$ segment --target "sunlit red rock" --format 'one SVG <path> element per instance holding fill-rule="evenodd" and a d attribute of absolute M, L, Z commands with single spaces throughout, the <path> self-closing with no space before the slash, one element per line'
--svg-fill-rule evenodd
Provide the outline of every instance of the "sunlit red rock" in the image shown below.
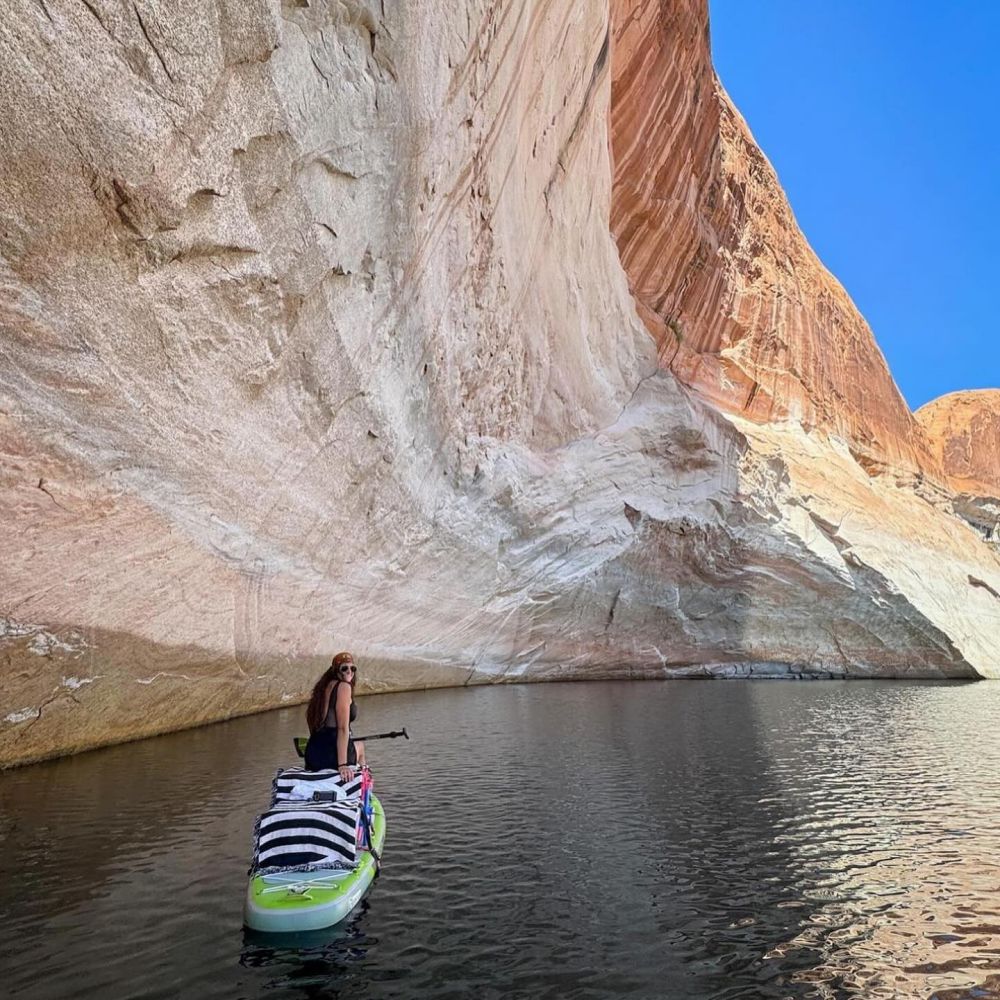
<path fill-rule="evenodd" d="M 987 497 L 1000 497 L 1000 389 L 955 392 L 941 397 L 923 406 L 915 414 L 923 426 L 932 447 L 955 491 Z"/>
<path fill-rule="evenodd" d="M 707 6 L 703 0 L 612 0 L 613 66 L 611 121 L 614 179 L 611 224 L 639 313 L 655 338 L 661 365 L 724 409 L 762 423 L 790 417 L 845 438 L 868 465 L 896 464 L 933 470 L 934 465 L 920 431 L 895 384 L 868 325 L 837 280 L 820 263 L 802 235 L 773 170 L 715 76 L 710 57 Z"/>

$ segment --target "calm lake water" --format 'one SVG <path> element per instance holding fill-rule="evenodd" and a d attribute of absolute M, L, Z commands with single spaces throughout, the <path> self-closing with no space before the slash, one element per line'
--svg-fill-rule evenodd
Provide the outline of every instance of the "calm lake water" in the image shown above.
<path fill-rule="evenodd" d="M 290 738 L 302 732 L 302 709 L 285 710 L 0 774 L 0 979 L 5 996 L 30 998 L 534 998 L 1000 998 L 1000 684 L 681 682 L 540 684 L 359 698 L 361 732 L 408 726 L 412 739 L 371 744 L 370 758 L 388 821 L 384 871 L 366 900 L 344 926 L 288 941 L 251 936 L 240 927 L 253 816 L 265 806 L 274 769 L 294 762 Z"/>

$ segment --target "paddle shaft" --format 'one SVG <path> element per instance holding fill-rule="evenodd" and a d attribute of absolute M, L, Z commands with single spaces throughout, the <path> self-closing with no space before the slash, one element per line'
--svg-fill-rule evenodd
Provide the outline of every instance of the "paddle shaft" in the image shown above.
<path fill-rule="evenodd" d="M 373 735 L 350 737 L 355 742 L 364 742 L 381 739 L 396 738 L 402 736 L 408 740 L 409 737 L 405 727 L 402 730 Z"/>
<path fill-rule="evenodd" d="M 405 727 L 398 731 L 396 731 L 360 737 L 350 737 L 354 742 L 363 742 L 373 740 L 393 738 L 402 736 L 409 741 L 409 737 Z M 308 739 L 305 737 L 296 737 L 292 739 L 296 752 L 299 757 L 304 757 Z"/>

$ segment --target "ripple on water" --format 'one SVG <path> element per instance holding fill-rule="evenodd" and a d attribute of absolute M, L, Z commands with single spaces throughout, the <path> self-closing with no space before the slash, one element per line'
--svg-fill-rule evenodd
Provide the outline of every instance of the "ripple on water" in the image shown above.
<path fill-rule="evenodd" d="M 241 932 L 241 908 L 253 815 L 264 805 L 271 776 L 301 729 L 301 709 L 280 711 L 0 775 L 0 912 L 5 932 L 0 971 L 9 995 L 20 997 L 480 997 L 931 998 L 946 1000 L 1000 998 L 1000 752 L 996 739 L 1000 685 L 865 683 L 792 684 L 667 682 L 540 685 L 370 697 L 360 701 L 363 721 L 377 730 L 406 724 L 414 740 L 370 748 L 389 822 L 385 874 L 344 926 L 287 940 Z"/>

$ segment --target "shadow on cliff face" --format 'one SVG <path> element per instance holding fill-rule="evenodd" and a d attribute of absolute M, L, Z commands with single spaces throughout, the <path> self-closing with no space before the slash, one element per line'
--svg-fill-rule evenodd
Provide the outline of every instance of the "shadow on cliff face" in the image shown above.
<path fill-rule="evenodd" d="M 3 705 L 12 711 L 0 721 L 0 766 L 5 766 L 208 723 L 237 713 L 244 714 L 268 708 L 290 688 L 286 700 L 300 700 L 308 682 L 326 665 L 317 658 L 303 658 L 292 671 L 287 662 L 266 661 L 212 651 L 193 644 L 179 645 L 152 642 L 136 635 L 104 629 L 44 630 L 34 627 L 16 636 L 0 636 L 4 667 L 0 683 Z"/>
<path fill-rule="evenodd" d="M 192 644 L 157 643 L 133 634 L 93 628 L 64 630 L 28 626 L 14 634 L 0 630 L 0 701 L 8 715 L 0 718 L 0 768 L 194 727 L 304 701 L 315 680 L 329 664 L 328 656 L 276 655 L 253 649 L 221 653 Z M 367 654 L 361 691 L 402 690 L 460 684 L 468 675 L 467 666 Z"/>

